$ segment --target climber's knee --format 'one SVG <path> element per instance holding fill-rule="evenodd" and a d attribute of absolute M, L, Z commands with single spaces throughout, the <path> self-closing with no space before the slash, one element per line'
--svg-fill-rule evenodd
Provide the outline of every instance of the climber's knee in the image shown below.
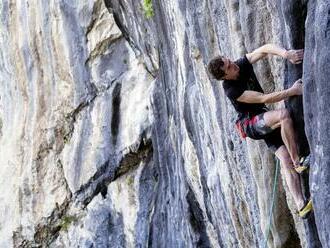
<path fill-rule="evenodd" d="M 285 122 L 286 121 L 291 121 L 291 119 L 289 111 L 286 109 L 283 109 L 279 110 L 279 118 L 281 123 Z"/>
<path fill-rule="evenodd" d="M 291 119 L 289 111 L 287 109 L 283 108 L 283 109 L 269 111 L 265 113 L 264 114 L 264 118 L 266 125 L 272 128 L 273 129 L 275 129 L 279 127 L 286 122 L 292 121 L 291 120 Z"/>
<path fill-rule="evenodd" d="M 282 120 L 289 118 L 290 118 L 290 115 L 288 110 L 284 108 L 285 109 L 280 109 L 279 112 L 281 121 Z"/>

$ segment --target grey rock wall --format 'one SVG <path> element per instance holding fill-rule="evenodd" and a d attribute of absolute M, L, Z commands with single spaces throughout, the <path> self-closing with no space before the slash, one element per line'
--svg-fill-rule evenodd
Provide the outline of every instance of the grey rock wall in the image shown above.
<path fill-rule="evenodd" d="M 81 219 L 90 223 L 85 229 L 92 228 L 92 210 L 84 212 L 85 207 L 101 194 L 106 198 L 109 184 L 132 169 L 149 162 L 152 148 L 150 140 L 152 114 L 149 110 L 154 78 L 146 69 L 144 64 L 125 39 L 102 1 L 86 1 L 82 2 L 58 1 L 53 2 L 45 1 L 32 2 L 12 1 L 1 1 L 0 7 L 1 17 L 0 39 L 1 53 L 0 65 L 1 97 L 1 144 L 0 155 L 1 167 L 0 240 L 0 247 L 50 245 L 74 223 Z M 121 213 L 112 216 L 114 223 L 127 215 Z M 133 187 L 134 178 L 129 177 L 129 186 Z M 95 207 L 96 211 L 103 211 Z"/>
<path fill-rule="evenodd" d="M 305 82 L 304 89 L 306 93 L 304 99 L 304 114 L 306 126 L 306 131 L 310 145 L 312 157 L 312 163 L 313 169 L 310 178 L 311 193 L 314 200 L 315 216 L 319 236 L 323 247 L 329 247 L 330 243 L 329 234 L 329 224 L 328 226 L 329 216 L 328 212 L 329 206 L 329 155 L 329 141 L 328 143 L 329 125 L 328 107 L 329 101 L 328 97 L 329 91 L 328 85 L 329 79 L 329 61 L 330 17 L 330 5 L 328 1 L 320 1 L 314 2 L 310 1 L 308 5 L 306 24 L 306 38 L 305 40 L 306 48 L 303 78 Z"/>
<path fill-rule="evenodd" d="M 266 247 L 309 247 L 328 247 L 330 243 L 327 221 L 328 192 L 327 159 L 327 81 L 329 5 L 326 1 L 214 1 L 152 1 L 153 15 L 149 18 L 145 12 L 147 1 L 110 0 L 66 1 L 26 1 L 2 0 L 0 7 L 0 186 L 0 247 Z M 292 199 L 283 180 L 279 178 L 268 238 L 266 243 L 275 174 L 276 161 L 263 142 L 250 140 L 241 141 L 234 129 L 235 112 L 225 97 L 220 82 L 212 81 L 206 71 L 206 64 L 217 53 L 235 59 L 266 43 L 275 43 L 287 48 L 305 48 L 304 65 L 294 66 L 277 57 L 268 57 L 253 67 L 265 91 L 281 90 L 303 75 L 305 96 L 285 102 L 296 122 L 301 154 L 312 153 L 313 163 L 309 180 L 315 207 L 315 216 L 304 222 L 298 218 Z M 308 191 L 308 180 L 304 178 L 305 186 Z M 283 105 L 277 104 L 269 107 L 277 108 Z"/>

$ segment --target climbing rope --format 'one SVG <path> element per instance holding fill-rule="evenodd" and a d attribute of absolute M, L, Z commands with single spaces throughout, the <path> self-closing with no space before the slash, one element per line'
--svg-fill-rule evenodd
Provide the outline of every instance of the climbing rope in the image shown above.
<path fill-rule="evenodd" d="M 267 242 L 269 237 L 270 231 L 271 222 L 272 218 L 273 211 L 275 200 L 276 194 L 276 190 L 278 178 L 279 161 L 280 160 L 276 159 L 276 166 L 274 182 L 273 187 L 272 197 L 272 201 L 270 210 L 269 214 L 268 223 L 266 231 L 266 235 L 264 243 L 264 248 L 268 247 L 267 246 Z"/>

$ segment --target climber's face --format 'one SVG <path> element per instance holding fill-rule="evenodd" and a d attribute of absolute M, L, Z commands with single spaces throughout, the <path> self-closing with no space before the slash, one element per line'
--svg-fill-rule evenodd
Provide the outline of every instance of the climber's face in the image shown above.
<path fill-rule="evenodd" d="M 223 58 L 224 65 L 223 65 L 222 69 L 225 73 L 225 76 L 222 78 L 225 80 L 236 80 L 238 78 L 239 74 L 239 70 L 240 70 L 238 65 L 237 65 L 229 59 L 225 58 Z"/>

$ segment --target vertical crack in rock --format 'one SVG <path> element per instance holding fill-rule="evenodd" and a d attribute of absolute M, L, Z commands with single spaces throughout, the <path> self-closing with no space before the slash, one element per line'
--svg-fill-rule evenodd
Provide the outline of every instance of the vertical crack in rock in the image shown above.
<path fill-rule="evenodd" d="M 196 246 L 199 247 L 211 247 L 211 246 L 207 233 L 204 218 L 203 212 L 194 194 L 193 190 L 189 187 L 188 192 L 186 196 L 186 198 L 189 208 L 189 216 L 190 214 L 189 220 L 192 227 L 195 233 L 197 233 L 199 237 Z"/>
<path fill-rule="evenodd" d="M 158 189 L 158 171 L 154 163 L 154 158 L 151 158 L 150 162 L 142 169 L 141 176 L 139 182 L 139 197 L 138 201 L 140 206 L 136 216 L 138 216 L 135 225 L 135 229 L 139 231 L 135 235 L 135 243 L 136 247 L 144 247 L 148 244 L 149 240 L 149 236 L 150 228 L 152 228 L 152 225 L 150 225 L 154 211 L 155 201 L 157 195 Z"/>
<path fill-rule="evenodd" d="M 111 124 L 112 142 L 114 146 L 116 145 L 117 141 L 117 136 L 119 131 L 120 119 L 120 112 L 121 94 L 121 83 L 117 83 L 113 91 L 112 98 L 112 109 Z"/>
<path fill-rule="evenodd" d="M 305 26 L 300 23 L 305 23 L 307 15 L 307 1 L 294 1 L 296 0 L 286 1 L 281 0 L 281 6 L 282 16 L 286 29 L 285 43 L 289 46 L 290 49 L 299 49 L 304 48 L 306 52 L 305 43 Z M 307 138 L 305 133 L 305 129 L 303 100 L 301 96 L 297 96 L 293 97 L 290 97 L 286 104 L 294 122 L 296 139 L 300 156 L 305 156 L 310 153 L 310 149 Z M 304 225 L 306 232 L 305 236 L 302 238 L 303 242 L 306 240 L 308 246 L 317 247 L 321 245 L 316 226 L 314 216 L 311 216 L 308 220 L 304 221 Z M 286 62 L 284 73 L 284 87 L 290 87 L 293 83 L 295 81 L 303 76 L 303 64 L 296 65 Z M 309 175 L 301 175 L 301 183 L 304 195 L 306 199 L 310 198 Z"/>
<path fill-rule="evenodd" d="M 306 19 L 306 11 L 307 7 L 306 4 L 301 1 L 289 0 L 291 1 L 282 1 L 280 8 L 282 12 L 283 24 L 286 29 L 286 34 L 284 37 L 284 42 L 288 49 L 300 49 L 304 48 L 305 27 L 300 23 L 304 23 Z M 290 98 L 286 102 L 287 107 L 290 112 L 296 128 L 296 138 L 297 136 L 299 154 L 303 156 L 309 154 L 309 147 L 306 135 L 305 136 L 302 102 L 302 97 L 295 96 Z M 289 87 L 298 79 L 302 77 L 302 72 L 303 64 L 291 64 L 290 62 L 286 62 L 284 70 L 284 87 Z"/>

